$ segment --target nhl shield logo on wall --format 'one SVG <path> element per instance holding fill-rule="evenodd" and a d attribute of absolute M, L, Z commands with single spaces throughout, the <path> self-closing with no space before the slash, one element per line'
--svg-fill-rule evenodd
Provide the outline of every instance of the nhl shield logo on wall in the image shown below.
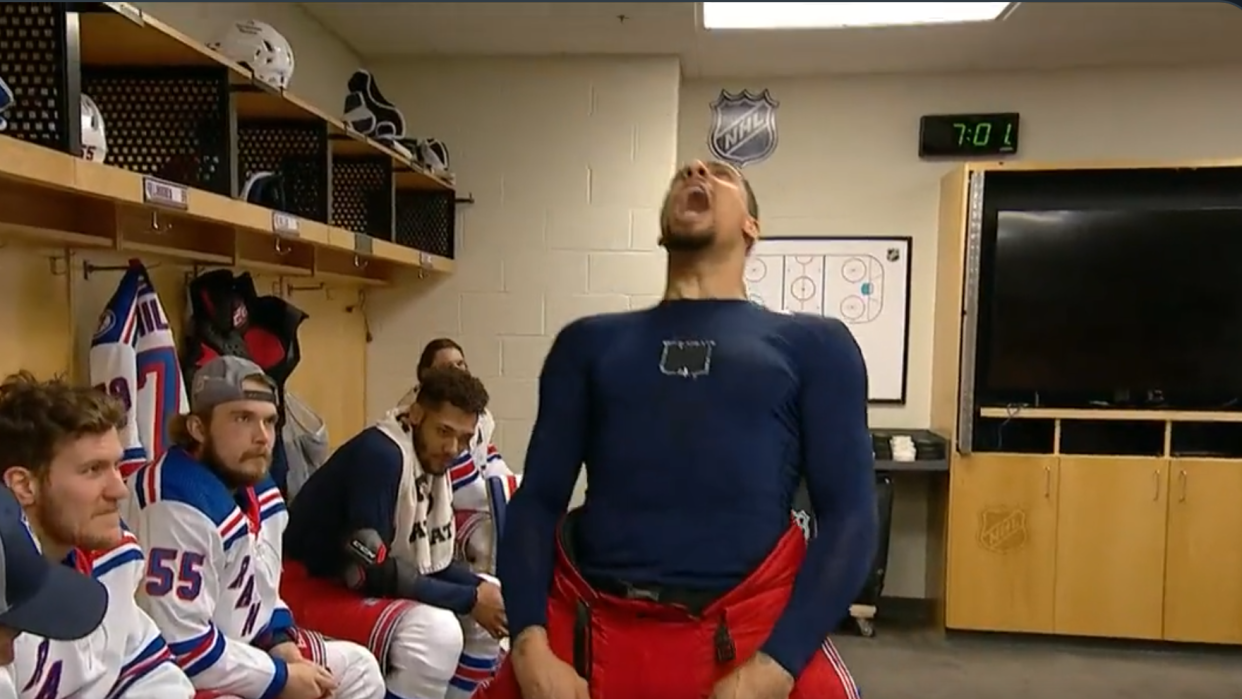
<path fill-rule="evenodd" d="M 778 141 L 776 113 L 779 104 L 765 88 L 758 96 L 746 90 L 736 94 L 723 90 L 712 104 L 712 127 L 708 140 L 709 149 L 715 158 L 740 168 L 766 160 L 775 151 Z"/>

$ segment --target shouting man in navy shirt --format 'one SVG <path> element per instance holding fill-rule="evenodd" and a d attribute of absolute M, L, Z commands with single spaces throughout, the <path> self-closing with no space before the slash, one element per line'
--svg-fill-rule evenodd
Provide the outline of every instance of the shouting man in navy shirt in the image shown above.
<path fill-rule="evenodd" d="M 281 592 L 286 603 L 303 625 L 333 637 L 367 644 L 386 669 L 389 696 L 398 699 L 465 699 L 494 672 L 506 622 L 499 586 L 453 559 L 455 535 L 449 469 L 475 437 L 479 416 L 485 411 L 489 396 L 480 381 L 458 367 L 431 368 L 420 375 L 420 389 L 412 404 L 396 409 L 345 443 L 308 479 L 292 505 L 284 542 L 285 566 Z"/>
<path fill-rule="evenodd" d="M 731 165 L 696 162 L 677 173 L 662 210 L 662 244 L 669 254 L 665 299 L 652 309 L 583 318 L 562 329 L 552 346 L 541 375 L 539 404 L 522 483 L 510 503 L 497 557 L 514 649 L 494 681 L 477 695 L 486 699 L 693 699 L 855 699 L 858 690 L 826 636 L 845 615 L 868 574 L 878 540 L 872 453 L 867 421 L 867 379 L 862 355 L 848 328 L 832 318 L 772 312 L 748 301 L 743 278 L 747 256 L 759 236 L 758 208 L 749 184 Z M 819 533 L 808 544 L 791 517 L 791 500 L 800 481 L 807 481 Z M 582 464 L 589 478 L 584 506 L 564 516 Z"/>

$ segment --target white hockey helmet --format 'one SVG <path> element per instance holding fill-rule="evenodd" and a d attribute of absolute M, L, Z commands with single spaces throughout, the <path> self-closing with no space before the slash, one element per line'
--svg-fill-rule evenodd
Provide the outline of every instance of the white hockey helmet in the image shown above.
<path fill-rule="evenodd" d="M 208 45 L 231 60 L 244 65 L 250 69 L 258 79 L 286 90 L 292 79 L 295 66 L 294 54 L 289 42 L 269 24 L 256 20 L 242 20 L 233 23 L 220 40 Z"/>
<path fill-rule="evenodd" d="M 87 94 L 80 94 L 81 126 L 81 149 L 82 157 L 90 162 L 104 163 L 107 155 L 107 145 L 105 123 L 101 112 L 95 102 Z"/>

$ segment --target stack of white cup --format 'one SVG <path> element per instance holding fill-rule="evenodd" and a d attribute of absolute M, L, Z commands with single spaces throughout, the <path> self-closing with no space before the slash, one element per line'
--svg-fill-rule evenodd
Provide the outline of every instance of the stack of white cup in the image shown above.
<path fill-rule="evenodd" d="M 916 449 L 912 437 L 908 435 L 893 435 L 890 440 L 890 445 L 893 460 L 900 462 L 911 462 L 916 460 Z"/>

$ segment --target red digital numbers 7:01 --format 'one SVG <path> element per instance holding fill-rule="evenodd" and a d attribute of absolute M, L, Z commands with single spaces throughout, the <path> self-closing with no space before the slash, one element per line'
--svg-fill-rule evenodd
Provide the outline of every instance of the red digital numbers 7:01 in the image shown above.
<path fill-rule="evenodd" d="M 145 593 L 152 597 L 162 597 L 174 592 L 179 599 L 186 601 L 193 601 L 202 593 L 203 579 L 201 569 L 205 561 L 205 555 L 189 551 L 180 551 L 164 548 L 152 548 L 148 553 L 145 587 Z"/>

